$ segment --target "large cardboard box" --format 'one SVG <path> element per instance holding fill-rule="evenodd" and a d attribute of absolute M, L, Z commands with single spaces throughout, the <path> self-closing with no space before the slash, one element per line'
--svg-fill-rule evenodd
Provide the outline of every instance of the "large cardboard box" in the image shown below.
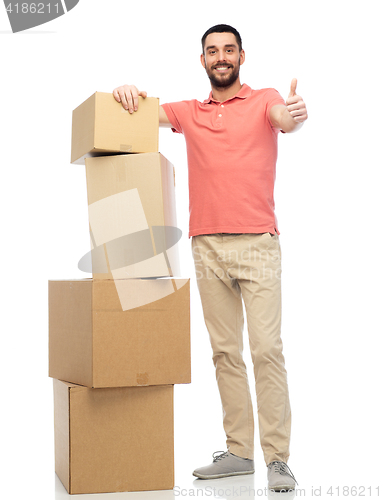
<path fill-rule="evenodd" d="M 93 388 L 109 387 L 163 385 L 191 382 L 190 335 L 190 279 L 159 279 L 97 280 L 89 279 L 69 281 L 49 281 L 49 376 Z"/>
<path fill-rule="evenodd" d="M 86 158 L 86 174 L 91 244 L 91 252 L 82 258 L 79 264 L 80 269 L 93 273 L 93 279 L 117 279 L 141 277 L 176 276 L 180 274 L 179 263 L 178 243 L 182 233 L 177 227 L 176 212 L 174 167 L 161 153 L 149 153 L 145 154 Z"/>
<path fill-rule="evenodd" d="M 139 387 L 129 388 L 91 389 L 76 385 L 54 380 L 55 471 L 69 494 L 117 492 L 172 489 L 174 485 L 174 441 L 173 418 L 173 386 Z"/>
<path fill-rule="evenodd" d="M 72 138 L 71 163 L 84 164 L 84 158 L 88 156 L 95 156 L 105 154 L 158 152 L 159 125 L 159 99 L 151 97 L 144 99 L 139 96 L 139 106 L 138 111 L 131 114 L 126 110 L 114 98 L 112 93 L 96 92 L 72 112 Z"/>

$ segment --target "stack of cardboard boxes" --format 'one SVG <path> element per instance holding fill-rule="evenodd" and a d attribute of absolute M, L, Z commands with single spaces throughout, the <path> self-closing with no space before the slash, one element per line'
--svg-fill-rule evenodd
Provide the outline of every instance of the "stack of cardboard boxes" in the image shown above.
<path fill-rule="evenodd" d="M 98 92 L 73 111 L 72 136 L 72 163 L 85 163 L 88 198 L 91 251 L 80 260 L 79 268 L 92 271 L 93 279 L 49 282 L 49 374 L 54 380 L 55 455 L 56 473 L 69 493 L 87 493 L 171 489 L 174 484 L 173 385 L 190 382 L 190 279 L 171 278 L 180 274 L 176 241 L 181 237 L 176 224 L 174 167 L 158 152 L 158 123 L 159 103 L 157 98 L 140 98 L 139 111 L 131 115 L 110 94 Z"/>

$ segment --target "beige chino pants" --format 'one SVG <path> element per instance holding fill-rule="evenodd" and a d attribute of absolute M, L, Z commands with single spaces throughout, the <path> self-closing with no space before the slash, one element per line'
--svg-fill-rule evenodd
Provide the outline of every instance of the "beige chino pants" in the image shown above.
<path fill-rule="evenodd" d="M 289 453 L 291 416 L 286 373 L 282 351 L 281 330 L 281 254 L 278 234 L 237 234 L 219 233 L 211 235 L 192 236 L 192 250 L 205 322 L 210 336 L 217 381 L 223 407 L 223 423 L 227 438 L 227 447 L 233 454 L 245 458 L 253 458 L 254 448 L 254 417 L 245 363 L 242 356 L 244 320 L 242 302 L 242 296 L 245 305 L 251 354 L 254 368 L 260 441 L 266 464 L 274 460 L 288 461 Z"/>

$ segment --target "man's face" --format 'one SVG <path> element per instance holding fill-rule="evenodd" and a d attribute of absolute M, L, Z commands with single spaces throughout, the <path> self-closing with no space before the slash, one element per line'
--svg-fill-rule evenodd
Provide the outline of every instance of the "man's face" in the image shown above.
<path fill-rule="evenodd" d="M 245 57 L 244 51 L 240 51 L 234 34 L 230 33 L 211 33 L 206 37 L 204 52 L 201 56 L 201 61 L 213 86 L 217 88 L 229 87 L 236 81 L 239 76 L 240 65 L 243 64 Z"/>

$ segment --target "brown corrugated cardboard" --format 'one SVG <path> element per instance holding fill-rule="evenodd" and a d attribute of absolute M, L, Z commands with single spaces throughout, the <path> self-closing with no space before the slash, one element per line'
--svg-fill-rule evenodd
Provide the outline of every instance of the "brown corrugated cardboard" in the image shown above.
<path fill-rule="evenodd" d="M 139 387 L 99 389 L 93 389 L 54 380 L 55 464 L 56 472 L 69 494 L 157 490 L 170 489 L 174 488 L 174 440 L 173 417 L 173 386 Z"/>
<path fill-rule="evenodd" d="M 96 92 L 72 112 L 72 140 L 71 163 L 84 164 L 84 158 L 88 156 L 94 156 L 106 154 L 158 152 L 159 123 L 159 99 L 151 97 L 144 99 L 139 96 L 139 106 L 138 111 L 131 114 L 122 107 L 114 98 L 112 93 Z"/>
<path fill-rule="evenodd" d="M 174 276 L 179 274 L 179 259 L 177 242 L 181 236 L 181 230 L 177 228 L 174 171 L 173 165 L 160 153 L 146 153 L 148 154 L 109 156 L 86 159 L 86 173 L 92 255 L 92 264 L 88 254 L 88 268 L 79 268 L 91 272 L 96 279 L 114 279 L 142 277 Z"/>
<path fill-rule="evenodd" d="M 49 375 L 54 378 L 90 387 L 112 387 L 157 385 L 183 383 L 190 383 L 191 375 L 190 350 L 190 279 L 158 279 L 98 280 L 49 281 Z"/>

